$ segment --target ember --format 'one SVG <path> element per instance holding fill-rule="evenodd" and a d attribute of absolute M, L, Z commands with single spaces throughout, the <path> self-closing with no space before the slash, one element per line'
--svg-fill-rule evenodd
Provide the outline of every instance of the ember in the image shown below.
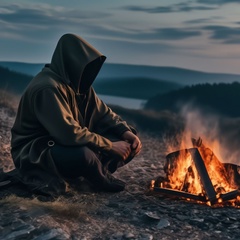
<path fill-rule="evenodd" d="M 222 205 L 220 206 L 228 205 L 240 207 L 240 167 L 236 165 L 227 163 L 221 163 L 215 155 L 212 150 L 204 146 L 200 138 L 197 140 L 192 138 L 193 148 L 185 149 L 170 153 L 166 157 L 166 163 L 164 167 L 165 177 L 158 177 L 156 181 L 152 180 L 152 188 L 155 192 L 159 192 L 162 194 L 195 201 L 205 203 L 209 205 Z"/>

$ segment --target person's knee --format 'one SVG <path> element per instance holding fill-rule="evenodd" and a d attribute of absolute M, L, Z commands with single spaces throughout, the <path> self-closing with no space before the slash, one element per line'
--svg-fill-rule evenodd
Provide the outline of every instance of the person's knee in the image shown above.
<path fill-rule="evenodd" d="M 56 145 L 51 149 L 51 153 L 54 160 L 55 161 L 62 163 L 63 165 L 66 164 L 73 165 L 80 164 L 86 162 L 90 162 L 95 161 L 93 160 L 97 158 L 97 156 L 90 148 L 86 146 L 76 147 L 69 147 Z"/>
<path fill-rule="evenodd" d="M 52 149 L 51 153 L 54 161 L 57 167 L 62 174 L 67 177 L 71 177 L 82 176 L 88 173 L 90 168 L 91 169 L 98 169 L 100 161 L 98 159 L 96 154 L 91 149 L 86 146 L 80 147 L 70 147 L 60 146 L 56 146 Z"/>
<path fill-rule="evenodd" d="M 96 153 L 88 147 L 86 146 L 83 147 L 82 146 L 79 154 L 79 158 L 86 161 L 87 165 L 92 166 L 90 165 L 95 165 L 97 161 L 98 163 L 99 161 L 99 160 Z"/>

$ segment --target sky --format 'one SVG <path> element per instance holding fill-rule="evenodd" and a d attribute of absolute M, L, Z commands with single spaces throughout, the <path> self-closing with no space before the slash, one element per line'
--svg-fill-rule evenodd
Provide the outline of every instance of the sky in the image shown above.
<path fill-rule="evenodd" d="M 0 0 L 0 61 L 16 61 L 34 63 L 47 63 L 51 61 L 51 57 L 59 38 L 66 33 L 73 33 L 82 37 L 108 57 L 106 63 L 120 63 L 159 66 L 172 66 L 209 72 L 235 73 L 240 75 L 240 0 L 234 0 L 123 0 L 119 1 L 115 0 L 27 0 Z"/>

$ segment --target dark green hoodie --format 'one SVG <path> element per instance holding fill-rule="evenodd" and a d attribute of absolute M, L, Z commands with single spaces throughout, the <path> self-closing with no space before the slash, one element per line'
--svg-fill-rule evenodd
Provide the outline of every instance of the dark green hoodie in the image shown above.
<path fill-rule="evenodd" d="M 110 130 L 120 138 L 123 132 L 130 130 L 129 126 L 105 104 L 98 98 L 92 87 L 92 84 L 106 58 L 91 45 L 78 36 L 71 34 L 65 34 L 60 38 L 52 57 L 51 64 L 46 65 L 43 69 L 37 76 L 33 78 L 22 96 L 14 125 L 12 129 L 11 152 L 16 168 L 23 170 L 26 175 L 33 170 L 35 175 L 41 174 L 41 170 L 48 173 L 58 175 L 58 172 L 51 157 L 48 142 L 52 141 L 65 146 L 82 146 L 86 145 L 98 151 L 110 151 L 113 143 L 103 135 Z"/>

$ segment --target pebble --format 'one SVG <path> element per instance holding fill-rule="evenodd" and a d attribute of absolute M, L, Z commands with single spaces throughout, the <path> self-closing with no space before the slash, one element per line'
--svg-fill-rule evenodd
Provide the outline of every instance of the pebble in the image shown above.
<path fill-rule="evenodd" d="M 190 221 L 197 222 L 201 223 L 205 221 L 204 220 L 203 218 L 193 218 L 195 219 L 190 219 Z"/>
<path fill-rule="evenodd" d="M 2 239 L 7 240 L 15 239 L 20 238 L 24 238 L 22 237 L 29 235 L 34 229 L 35 231 L 35 227 L 31 225 L 23 225 L 25 226 L 21 226 L 17 228 L 16 228 L 9 232 L 7 230 L 9 229 L 6 229 L 4 230 L 8 232 L 4 234 L 3 232 L 2 236 Z"/>
<path fill-rule="evenodd" d="M 149 218 L 155 220 L 160 220 L 160 216 L 158 216 L 156 212 L 145 212 L 145 215 Z"/>
<path fill-rule="evenodd" d="M 116 233 L 112 235 L 111 239 L 117 240 L 121 240 L 124 235 L 122 232 L 116 232 Z"/>
<path fill-rule="evenodd" d="M 33 239 L 36 240 L 53 240 L 51 239 L 63 240 L 70 239 L 70 235 L 66 233 L 61 229 L 50 229 L 49 231 L 45 232 L 39 236 Z"/>
<path fill-rule="evenodd" d="M 153 169 L 157 169 L 157 167 L 153 164 L 152 164 L 149 166 Z"/>
<path fill-rule="evenodd" d="M 178 214 L 176 214 L 176 218 L 181 221 L 185 221 L 186 220 L 190 218 L 187 216 L 182 215 Z"/>
<path fill-rule="evenodd" d="M 126 239 L 131 239 L 135 237 L 133 233 L 129 232 L 127 233 L 125 233 L 124 236 Z"/>
<path fill-rule="evenodd" d="M 170 226 L 170 222 L 166 219 L 161 219 L 158 223 L 157 225 L 157 229 L 162 229 L 167 227 Z"/>
<path fill-rule="evenodd" d="M 240 209 L 232 208 L 215 208 L 172 199 L 162 196 L 145 194 L 145 189 L 152 179 L 160 175 L 161 171 L 159 168 L 164 165 L 165 157 L 165 148 L 161 141 L 148 135 L 142 135 L 142 142 L 145 147 L 136 159 L 124 167 L 120 169 L 113 175 L 127 181 L 127 190 L 120 193 L 100 193 L 82 192 L 74 194 L 74 198 L 63 199 L 64 202 L 74 205 L 75 202 L 84 202 L 84 207 L 79 210 L 83 212 L 84 218 L 90 219 L 87 222 L 80 219 L 71 218 L 64 215 L 58 215 L 43 206 L 41 208 L 42 211 L 31 211 L 25 210 L 21 203 L 11 204 L 0 204 L 0 239 L 23 239 L 46 240 L 54 239 L 63 240 L 70 239 L 74 240 L 103 239 L 115 240 L 132 239 L 146 240 L 161 239 L 239 239 L 239 235 Z M 9 166 L 10 160 L 9 133 L 0 128 L 0 134 L 4 143 L 4 151 L 8 153 L 8 156 L 4 156 L 0 148 L 0 164 Z M 148 212 L 149 216 L 144 214 Z"/>
<path fill-rule="evenodd" d="M 150 234 L 142 234 L 139 239 L 140 240 L 153 240 L 153 236 Z"/>

